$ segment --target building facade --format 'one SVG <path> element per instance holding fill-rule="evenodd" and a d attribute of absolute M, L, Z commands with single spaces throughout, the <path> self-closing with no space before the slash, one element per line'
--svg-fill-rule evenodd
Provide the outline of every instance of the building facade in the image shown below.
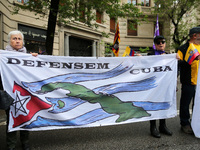
<path fill-rule="evenodd" d="M 96 29 L 88 26 L 81 22 L 75 22 L 68 25 L 57 25 L 55 34 L 54 39 L 54 44 L 53 55 L 68 56 L 84 56 L 105 57 L 105 49 L 111 45 L 112 45 L 114 38 L 116 24 L 116 20 L 111 19 L 106 13 L 100 13 L 96 11 L 97 18 L 96 23 L 99 27 Z M 25 2 L 25 0 L 0 0 L 0 49 L 5 49 L 7 42 L 7 36 L 10 31 L 15 30 L 19 30 L 23 32 L 25 41 L 25 45 L 29 52 L 37 52 L 39 46 L 45 47 L 47 23 L 47 17 L 42 18 L 39 16 L 34 14 L 34 12 L 24 11 L 20 10 L 19 13 L 14 15 L 11 13 L 13 5 L 16 3 L 20 4 Z M 155 31 L 156 15 L 151 14 L 152 7 L 154 6 L 154 0 L 122 0 L 122 3 L 131 3 L 140 9 L 143 13 L 148 15 L 148 21 L 143 22 L 139 25 L 135 25 L 136 30 L 130 30 L 127 25 L 132 21 L 127 18 L 118 18 L 119 23 L 120 37 L 121 41 L 119 45 L 119 56 L 123 56 L 122 55 L 127 46 L 139 52 L 139 48 L 144 48 L 148 47 L 152 50 L 153 43 L 154 29 Z M 168 40 L 170 29 L 169 21 L 159 18 L 160 28 L 160 33 L 165 36 Z M 102 31 L 109 35 L 109 37 L 102 36 Z"/>

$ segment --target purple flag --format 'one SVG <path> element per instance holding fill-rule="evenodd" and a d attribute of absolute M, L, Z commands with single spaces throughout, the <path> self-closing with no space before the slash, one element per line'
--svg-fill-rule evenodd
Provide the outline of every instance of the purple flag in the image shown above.
<path fill-rule="evenodd" d="M 159 30 L 159 25 L 158 18 L 158 14 L 157 16 L 157 20 L 155 30 L 154 37 L 155 39 L 155 37 L 160 35 Z M 156 47 L 155 49 L 155 44 L 153 42 L 153 48 L 155 51 Z"/>

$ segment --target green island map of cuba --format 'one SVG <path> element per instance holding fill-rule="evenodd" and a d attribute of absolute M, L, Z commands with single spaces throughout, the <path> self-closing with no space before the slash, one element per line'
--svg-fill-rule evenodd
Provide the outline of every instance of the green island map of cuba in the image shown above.
<path fill-rule="evenodd" d="M 154 76 L 139 81 L 127 82 L 119 82 L 105 85 L 101 86 L 91 89 L 78 83 L 82 82 L 91 81 L 103 80 L 115 77 L 124 73 L 130 70 L 134 66 L 124 66 L 121 64 L 115 68 L 106 72 L 100 73 L 73 73 L 56 76 L 47 79 L 34 82 L 22 82 L 23 88 L 28 88 L 31 92 L 39 95 L 43 95 L 54 91 L 60 89 L 66 91 L 66 96 L 54 98 L 50 97 L 45 97 L 47 101 L 51 103 L 53 108 L 48 112 L 50 113 L 57 114 L 69 111 L 85 103 L 95 104 L 99 104 L 102 108 L 98 108 L 91 111 L 91 110 L 74 118 L 63 120 L 59 120 L 55 118 L 46 118 L 41 116 L 37 116 L 37 119 L 33 121 L 28 125 L 24 126 L 24 128 L 32 128 L 50 126 L 79 126 L 88 124 L 110 117 L 114 116 L 118 116 L 115 122 L 118 123 L 134 118 L 139 118 L 152 116 L 146 111 L 151 111 L 167 109 L 169 108 L 169 103 L 164 102 L 162 103 L 145 102 L 127 101 L 123 101 L 113 94 L 119 93 L 123 93 L 143 91 L 155 88 L 156 86 L 156 77 Z"/>

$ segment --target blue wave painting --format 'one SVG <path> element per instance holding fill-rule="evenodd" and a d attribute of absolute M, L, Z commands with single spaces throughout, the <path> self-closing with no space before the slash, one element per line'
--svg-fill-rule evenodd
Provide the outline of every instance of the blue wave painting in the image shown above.
<path fill-rule="evenodd" d="M 49 78 L 50 79 L 47 79 L 35 82 L 22 82 L 22 85 L 31 90 L 29 91 L 40 94 L 36 91 L 40 91 L 42 86 L 46 84 L 60 82 L 76 83 L 79 82 L 95 80 L 99 80 L 106 79 L 117 76 L 127 71 L 133 67 L 131 66 L 123 66 L 121 63 L 120 65 L 113 69 L 109 71 L 102 73 L 76 73 L 61 75 Z"/>
<path fill-rule="evenodd" d="M 148 90 L 153 88 L 156 87 L 155 80 L 155 76 L 153 76 L 153 77 L 139 81 L 133 82 L 129 82 L 119 83 L 107 85 L 93 89 L 94 92 L 97 93 L 110 94 L 108 95 L 122 92 L 135 92 Z"/>
<path fill-rule="evenodd" d="M 27 125 L 22 128 L 26 129 L 30 129 L 39 127 L 56 126 L 80 126 L 90 124 L 103 119 L 110 117 L 115 116 L 114 114 L 110 114 L 106 112 L 102 109 L 96 109 L 92 111 L 84 114 L 73 119 L 67 120 L 59 120 L 37 117 L 37 120 L 33 121 L 30 125 Z M 171 106 L 170 105 L 168 102 L 159 103 L 145 102 L 133 102 L 133 105 L 140 107 L 143 107 L 144 110 L 149 111 L 153 111 L 167 109 Z M 60 111 L 55 107 L 53 108 L 55 108 L 54 112 L 60 113 Z M 74 106 L 76 105 L 76 102 L 74 100 Z M 73 104 L 73 103 L 69 102 L 72 106 Z M 68 110 L 71 108 L 69 105 Z M 65 109 L 66 110 L 67 108 L 67 104 Z M 56 99 L 52 100 L 55 101 L 55 100 Z"/>
<path fill-rule="evenodd" d="M 55 120 L 46 118 L 38 117 L 36 121 L 34 121 L 29 125 L 24 126 L 23 128 L 26 129 L 30 129 L 39 127 L 56 126 L 79 126 L 89 124 L 97 121 L 103 119 L 113 116 L 115 115 L 107 113 L 101 109 L 97 109 L 95 110 L 94 110 L 78 117 L 73 119 L 67 120 L 61 121 L 63 120 Z"/>
<path fill-rule="evenodd" d="M 135 102 L 134 100 L 133 104 L 134 106 L 141 107 L 145 110 L 148 111 L 154 111 L 165 110 L 170 108 L 170 103 L 168 102 Z"/>

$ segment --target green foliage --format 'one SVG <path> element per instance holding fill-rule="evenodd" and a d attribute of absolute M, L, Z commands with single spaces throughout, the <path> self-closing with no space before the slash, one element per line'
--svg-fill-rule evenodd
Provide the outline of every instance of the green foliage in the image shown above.
<path fill-rule="evenodd" d="M 102 32 L 102 36 L 108 38 L 109 36 L 110 35 L 104 32 Z"/>
<path fill-rule="evenodd" d="M 60 2 L 57 21 L 61 24 L 67 24 L 71 22 L 78 21 L 80 21 L 90 26 L 98 27 L 94 21 L 95 19 L 96 21 L 96 12 L 92 10 L 97 10 L 101 12 L 105 12 L 112 18 L 120 18 L 128 17 L 132 19 L 136 22 L 142 21 L 146 19 L 146 16 L 143 16 L 142 12 L 140 12 L 138 8 L 133 6 L 132 4 L 125 3 L 121 4 L 120 0 L 100 0 L 102 1 L 96 0 L 60 0 Z M 44 17 L 44 16 L 48 14 L 51 9 L 51 0 L 30 0 L 25 4 L 21 5 L 16 3 L 14 8 L 13 9 L 13 13 L 16 14 L 21 9 L 35 12 L 35 16 L 39 14 Z"/>
<path fill-rule="evenodd" d="M 148 50 L 150 50 L 149 47 L 145 47 L 147 48 L 139 48 L 139 51 L 142 53 L 147 53 Z"/>
<path fill-rule="evenodd" d="M 35 15 L 39 15 L 41 17 L 48 17 L 47 37 L 46 40 L 46 49 L 48 54 L 51 55 L 53 50 L 53 43 L 54 37 L 51 35 L 54 35 L 55 31 L 55 26 L 56 24 L 61 25 L 68 25 L 77 21 L 81 22 L 90 27 L 94 27 L 94 29 L 98 29 L 98 25 L 96 22 L 96 11 L 94 10 L 98 10 L 99 12 L 103 12 L 107 14 L 112 18 L 116 19 L 117 22 L 118 18 L 128 18 L 132 20 L 136 23 L 146 20 L 147 16 L 143 15 L 137 7 L 135 7 L 131 4 L 125 3 L 121 3 L 121 1 L 119 0 L 29 0 L 26 4 L 21 4 L 15 3 L 15 7 L 13 9 L 13 14 L 17 14 L 18 13 L 20 9 L 25 10 L 31 11 L 35 13 Z M 108 36 L 104 33 L 102 35 L 106 37 Z"/>
<path fill-rule="evenodd" d="M 109 55 L 113 53 L 112 48 L 113 44 L 107 43 L 105 46 L 105 56 Z"/>
<path fill-rule="evenodd" d="M 198 0 L 165 0 L 167 1 L 161 0 L 155 0 L 155 9 L 154 13 L 157 14 L 159 14 L 159 18 L 162 18 L 166 20 L 168 17 L 172 25 L 170 28 L 171 32 L 171 34 L 172 46 L 177 50 L 178 47 L 185 42 L 188 38 L 189 29 L 198 25 L 199 25 L 199 9 L 200 1 Z"/>

